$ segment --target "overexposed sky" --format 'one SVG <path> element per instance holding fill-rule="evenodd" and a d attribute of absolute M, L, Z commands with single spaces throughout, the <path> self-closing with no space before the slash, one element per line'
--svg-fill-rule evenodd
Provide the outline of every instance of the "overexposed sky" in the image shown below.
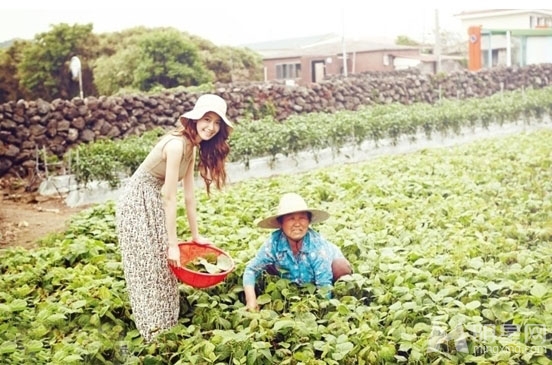
<path fill-rule="evenodd" d="M 264 41 L 331 33 L 343 34 L 347 37 L 387 37 L 393 39 L 398 35 L 405 35 L 417 40 L 430 40 L 435 29 L 437 8 L 440 28 L 451 32 L 465 34 L 459 21 L 453 14 L 477 8 L 476 1 L 465 1 L 461 3 L 465 8 L 442 7 L 444 2 L 434 1 L 418 1 L 413 5 L 408 5 L 405 0 L 374 3 L 368 0 L 315 1 L 305 0 L 284 0 L 274 1 L 252 0 L 142 0 L 138 2 L 111 0 L 77 1 L 61 0 L 10 0 L 0 4 L 0 42 L 15 38 L 32 39 L 37 34 L 50 31 L 52 25 L 66 23 L 71 25 L 93 23 L 95 33 L 114 32 L 138 26 L 155 27 L 173 27 L 204 38 L 218 45 L 236 46 Z M 506 4 L 493 1 L 485 3 L 486 8 Z"/>

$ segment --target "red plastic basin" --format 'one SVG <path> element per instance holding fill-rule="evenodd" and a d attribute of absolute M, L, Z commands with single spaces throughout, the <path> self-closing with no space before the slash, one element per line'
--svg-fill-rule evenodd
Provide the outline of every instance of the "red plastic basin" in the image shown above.
<path fill-rule="evenodd" d="M 193 242 L 183 242 L 179 244 L 182 267 L 178 268 L 179 267 L 169 266 L 179 281 L 196 288 L 204 288 L 216 285 L 223 281 L 229 273 L 233 271 L 235 267 L 233 260 L 226 252 L 212 245 L 206 245 Z M 215 254 L 216 256 L 225 255 L 232 261 L 232 266 L 229 270 L 213 274 L 193 271 L 183 266 L 199 257 L 205 256 L 207 254 Z"/>

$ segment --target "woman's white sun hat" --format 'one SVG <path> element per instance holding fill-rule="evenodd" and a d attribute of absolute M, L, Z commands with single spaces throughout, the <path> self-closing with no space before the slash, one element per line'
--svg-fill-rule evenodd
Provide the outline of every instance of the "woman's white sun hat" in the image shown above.
<path fill-rule="evenodd" d="M 321 222 L 329 218 L 329 213 L 321 210 L 313 209 L 309 208 L 303 198 L 299 195 L 295 193 L 287 193 L 282 196 L 279 203 L 276 214 L 259 221 L 257 225 L 262 228 L 280 228 L 280 224 L 278 222 L 278 217 L 288 214 L 299 212 L 310 212 L 312 216 L 311 220 L 311 224 Z"/>
<path fill-rule="evenodd" d="M 202 118 L 207 112 L 213 112 L 217 114 L 229 127 L 233 128 L 232 123 L 228 119 L 226 115 L 227 111 L 227 105 L 225 101 L 220 96 L 213 94 L 204 94 L 198 98 L 193 109 L 183 114 L 180 118 L 185 118 L 193 120 L 198 120 Z"/>

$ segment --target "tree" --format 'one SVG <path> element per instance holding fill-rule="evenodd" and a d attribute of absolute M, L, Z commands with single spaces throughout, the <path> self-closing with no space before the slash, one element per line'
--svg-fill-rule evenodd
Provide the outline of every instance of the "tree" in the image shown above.
<path fill-rule="evenodd" d="M 120 50 L 111 56 L 102 56 L 95 61 L 93 66 L 94 80 L 95 85 L 98 91 L 102 95 L 111 95 L 116 93 L 122 89 L 130 89 L 134 83 L 134 70 L 138 68 L 140 50 L 135 44 L 125 49 Z"/>
<path fill-rule="evenodd" d="M 191 35 L 190 39 L 197 45 L 200 50 L 200 57 L 202 62 L 215 76 L 215 82 L 220 82 L 227 83 L 239 81 L 261 81 L 263 76 L 263 68 L 262 57 L 257 53 L 246 48 L 237 48 L 225 46 L 219 47 L 209 41 L 199 37 Z"/>
<path fill-rule="evenodd" d="M 31 97 L 52 100 L 56 98 L 63 98 L 68 99 L 78 95 L 78 89 L 75 85 L 68 67 L 72 56 L 78 56 L 81 61 L 85 94 L 96 92 L 91 82 L 91 75 L 88 65 L 88 60 L 96 57 L 95 53 L 97 49 L 97 38 L 92 32 L 93 24 L 69 26 L 63 23 L 52 27 L 51 31 L 37 35 L 32 43 L 23 49 L 22 60 L 17 66 L 17 72 L 21 86 Z"/>
<path fill-rule="evenodd" d="M 102 56 L 94 64 L 95 83 L 100 92 L 107 95 L 113 94 L 120 89 L 133 89 L 143 91 L 148 91 L 160 88 L 173 88 L 179 86 L 195 86 L 214 81 L 214 74 L 207 69 L 201 61 L 198 47 L 188 35 L 173 28 L 166 28 L 148 29 L 140 27 L 127 32 L 121 41 L 125 43 L 125 47 L 119 48 L 110 56 Z"/>
<path fill-rule="evenodd" d="M 134 71 L 134 86 L 136 86 L 141 90 L 147 91 L 160 86 L 167 88 L 173 88 L 179 86 L 195 86 L 212 81 L 214 76 L 201 62 L 199 56 L 199 49 L 190 39 L 183 34 L 175 30 L 161 30 L 151 32 L 146 34 L 141 37 L 138 45 L 140 49 L 140 55 L 138 66 Z"/>
<path fill-rule="evenodd" d="M 215 47 L 211 49 L 205 49 L 201 51 L 201 57 L 205 66 L 215 74 L 216 81 L 226 83 L 241 81 L 261 81 L 263 76 L 262 67 L 262 60 L 261 56 L 253 51 L 244 48 L 222 47 Z"/>
<path fill-rule="evenodd" d="M 407 36 L 401 35 L 400 35 L 396 37 L 395 44 L 399 45 L 410 46 L 418 46 L 421 44 L 420 43 L 412 39 Z"/>
<path fill-rule="evenodd" d="M 74 56 L 78 56 L 81 62 L 82 82 L 84 95 L 111 95 L 122 90 L 148 91 L 179 86 L 207 86 L 215 82 L 229 82 L 262 79 L 262 58 L 252 50 L 228 47 L 218 47 L 209 41 L 172 28 L 154 28 L 136 27 L 119 32 L 96 35 L 92 34 L 92 24 L 70 26 L 63 23 L 52 27 L 51 31 L 37 35 L 34 40 L 12 49 L 6 54 L 0 54 L 0 101 L 16 98 L 41 98 L 48 101 L 58 98 L 69 99 L 79 95 L 79 85 L 72 78 L 69 68 L 70 59 Z"/>
<path fill-rule="evenodd" d="M 23 49 L 29 45 L 29 42 L 25 41 L 14 41 L 8 49 L 0 51 L 0 104 L 12 100 L 23 99 L 27 97 L 25 90 L 21 90 L 17 70 L 17 66 L 22 57 Z"/>
<path fill-rule="evenodd" d="M 253 81 L 263 81 L 264 71 L 262 56 L 259 54 L 249 49 L 245 48 L 235 48 L 234 50 L 233 59 L 240 62 L 236 67 L 239 71 L 240 69 L 243 71 L 242 76 L 244 80 Z"/>
<path fill-rule="evenodd" d="M 111 95 L 116 93 L 121 90 L 129 91 L 138 89 L 134 87 L 134 71 L 138 66 L 141 51 L 138 45 L 140 37 L 153 30 L 142 26 L 121 30 L 123 31 L 119 32 L 106 33 L 98 35 L 99 43 L 98 51 L 99 55 L 93 63 L 94 84 L 101 95 Z M 171 29 L 169 28 L 158 28 L 161 29 Z"/>
<path fill-rule="evenodd" d="M 127 48 L 135 45 L 140 36 L 151 31 L 151 29 L 143 26 L 136 27 L 130 28 L 117 32 L 103 33 L 98 35 L 99 44 L 98 49 L 98 54 L 102 56 L 111 56 Z M 161 29 L 171 29 L 169 28 L 158 28 Z"/>

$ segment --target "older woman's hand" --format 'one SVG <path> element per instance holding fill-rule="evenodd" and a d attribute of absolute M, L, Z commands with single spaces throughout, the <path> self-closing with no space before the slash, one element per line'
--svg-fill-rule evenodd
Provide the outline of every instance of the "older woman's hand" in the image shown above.
<path fill-rule="evenodd" d="M 251 303 L 249 301 L 246 305 L 247 310 L 251 312 L 258 312 L 260 308 L 259 307 L 256 301 L 256 300 Z"/>

